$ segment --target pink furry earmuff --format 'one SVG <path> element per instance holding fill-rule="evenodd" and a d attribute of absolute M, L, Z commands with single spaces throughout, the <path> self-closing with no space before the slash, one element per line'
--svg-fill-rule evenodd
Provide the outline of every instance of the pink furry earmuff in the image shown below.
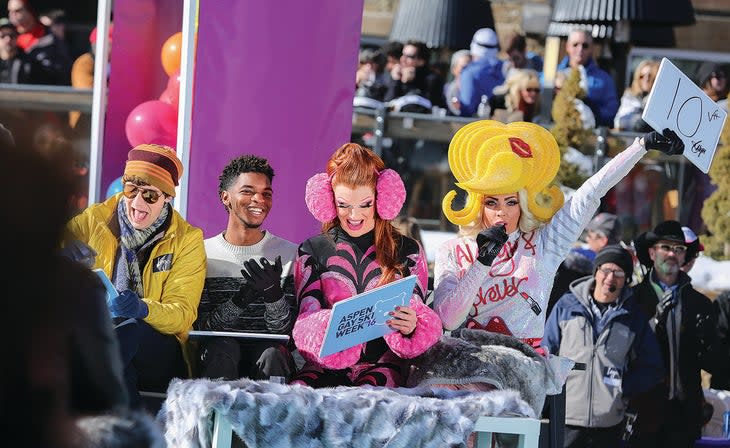
<path fill-rule="evenodd" d="M 406 192 L 405 187 L 401 178 L 397 172 L 391 169 L 385 169 L 379 173 L 376 185 L 376 209 L 379 216 L 385 220 L 392 220 L 398 215 L 406 199 Z"/>
<path fill-rule="evenodd" d="M 334 197 L 330 177 L 325 173 L 318 173 L 308 179 L 305 191 L 305 202 L 310 212 L 317 220 L 323 223 L 328 222 L 335 218 L 337 215 L 334 202 Z"/>
<path fill-rule="evenodd" d="M 379 173 L 376 185 L 376 210 L 381 219 L 392 220 L 398 215 L 406 199 L 405 187 L 401 178 L 397 172 L 391 169 L 385 169 Z M 305 191 L 305 202 L 310 212 L 319 221 L 323 223 L 331 221 L 337 216 L 330 176 L 325 173 L 318 173 L 308 179 Z"/>

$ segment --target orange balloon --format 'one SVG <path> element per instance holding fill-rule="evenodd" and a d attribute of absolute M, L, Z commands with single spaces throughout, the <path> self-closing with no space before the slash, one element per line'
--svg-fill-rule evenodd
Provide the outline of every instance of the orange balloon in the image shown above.
<path fill-rule="evenodd" d="M 177 32 L 168 38 L 162 46 L 161 55 L 161 62 L 164 70 L 167 74 L 169 76 L 176 72 L 180 69 L 182 45 L 182 32 Z"/>

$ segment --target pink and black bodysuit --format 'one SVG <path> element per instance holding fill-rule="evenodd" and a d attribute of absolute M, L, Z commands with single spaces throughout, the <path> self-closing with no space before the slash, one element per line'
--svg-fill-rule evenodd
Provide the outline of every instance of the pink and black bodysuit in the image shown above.
<path fill-rule="evenodd" d="M 405 237 L 400 240 L 399 258 L 403 261 L 407 275 L 417 275 L 417 281 L 409 303 L 419 316 L 415 331 L 406 337 L 398 331 L 325 357 L 318 357 L 333 303 L 377 287 L 382 273 L 375 256 L 374 231 L 358 237 L 352 237 L 337 226 L 328 232 L 308 239 L 300 245 L 294 268 L 295 289 L 299 303 L 299 314 L 293 330 L 293 339 L 306 364 L 292 382 L 317 387 L 332 387 L 340 385 L 368 385 L 397 387 L 405 385 L 409 359 L 420 355 L 438 341 L 442 333 L 442 323 L 434 311 L 423 303 L 427 293 L 428 272 L 427 261 L 422 247 L 415 240 Z"/>

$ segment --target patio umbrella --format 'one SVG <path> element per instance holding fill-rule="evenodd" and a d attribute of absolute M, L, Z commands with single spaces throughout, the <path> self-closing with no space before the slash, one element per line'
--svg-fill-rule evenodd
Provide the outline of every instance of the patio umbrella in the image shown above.
<path fill-rule="evenodd" d="M 468 48 L 475 30 L 485 27 L 495 28 L 490 2 L 486 0 L 400 0 L 398 8 L 394 17 L 392 28 L 389 38 L 396 41 L 405 42 L 409 40 L 423 41 L 429 48 L 446 48 L 455 50 Z"/>
<path fill-rule="evenodd" d="M 547 35 L 565 37 L 574 29 L 587 29 L 592 32 L 593 38 L 612 40 L 619 34 L 616 29 L 619 22 L 629 24 L 629 33 L 623 38 L 636 45 L 667 47 L 676 45 L 672 27 L 695 24 L 694 10 L 690 0 L 555 0 L 550 24 Z"/>

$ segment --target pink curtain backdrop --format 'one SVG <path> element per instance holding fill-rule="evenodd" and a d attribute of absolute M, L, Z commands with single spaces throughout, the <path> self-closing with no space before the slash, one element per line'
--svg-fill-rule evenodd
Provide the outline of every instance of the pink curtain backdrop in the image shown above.
<path fill-rule="evenodd" d="M 225 229 L 227 215 L 218 198 L 218 176 L 228 161 L 242 154 L 251 153 L 267 158 L 275 170 L 273 208 L 263 227 L 277 235 L 298 243 L 319 232 L 319 225 L 307 210 L 304 201 L 304 190 L 307 178 L 323 170 L 327 159 L 336 148 L 350 140 L 355 71 L 357 65 L 363 0 L 313 0 L 304 2 L 248 1 L 201 1 L 195 69 L 189 170 L 186 174 L 189 187 L 187 217 L 192 224 L 202 228 L 207 238 Z"/>
<path fill-rule="evenodd" d="M 140 103 L 150 100 L 156 100 L 164 90 L 169 77 L 162 68 L 160 57 L 162 45 L 174 33 L 181 31 L 182 25 L 183 2 L 179 0 L 115 0 L 113 8 L 114 34 L 112 39 L 107 112 L 105 124 L 100 199 L 104 200 L 104 193 L 111 182 L 122 175 L 127 154 L 130 148 L 125 131 L 125 122 L 130 112 Z"/>

